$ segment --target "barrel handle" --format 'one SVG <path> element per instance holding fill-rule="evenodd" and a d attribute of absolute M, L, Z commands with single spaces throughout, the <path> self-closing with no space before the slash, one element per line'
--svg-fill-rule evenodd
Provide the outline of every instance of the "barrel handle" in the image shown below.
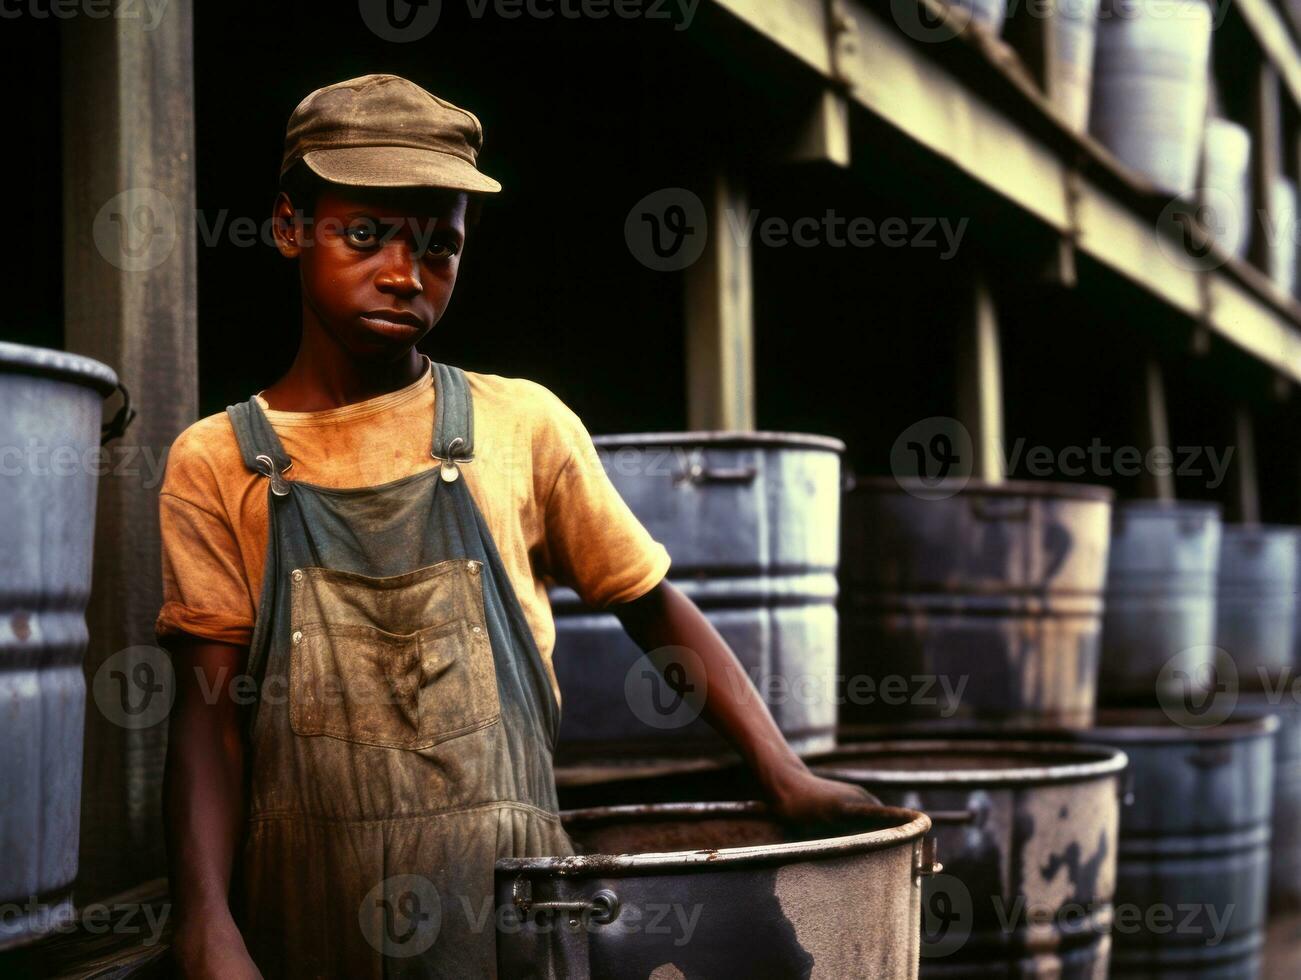
<path fill-rule="evenodd" d="M 106 445 L 109 441 L 121 437 L 135 418 L 137 413 L 132 404 L 128 389 L 120 381 L 116 386 L 116 390 L 122 394 L 123 403 L 111 420 L 101 426 L 101 446 Z"/>
<path fill-rule="evenodd" d="M 512 886 L 512 903 L 519 912 L 526 917 L 535 912 L 563 912 L 599 925 L 609 924 L 619 916 L 620 902 L 617 895 L 609 889 L 598 890 L 589 900 L 549 901 L 533 901 L 531 881 L 521 876 L 516 878 Z"/>
<path fill-rule="evenodd" d="M 934 838 L 927 836 L 922 839 L 917 862 L 913 867 L 914 878 L 928 877 L 937 875 L 943 871 L 943 865 L 937 859 L 937 843 Z"/>
<path fill-rule="evenodd" d="M 712 483 L 750 483 L 756 478 L 758 471 L 756 467 L 744 466 L 728 468 L 724 467 L 711 467 L 698 459 L 693 459 L 675 480 L 676 484 L 689 483 L 693 484 Z"/>
<path fill-rule="evenodd" d="M 1030 503 L 1028 498 L 1023 496 L 1000 502 L 995 499 L 984 499 L 974 495 L 970 501 L 971 513 L 976 519 L 986 521 L 1021 521 L 1028 520 L 1030 515 Z"/>
<path fill-rule="evenodd" d="M 933 824 L 958 825 L 973 824 L 980 825 L 983 821 L 984 812 L 972 808 L 964 810 L 926 810 L 926 814 L 931 820 Z"/>

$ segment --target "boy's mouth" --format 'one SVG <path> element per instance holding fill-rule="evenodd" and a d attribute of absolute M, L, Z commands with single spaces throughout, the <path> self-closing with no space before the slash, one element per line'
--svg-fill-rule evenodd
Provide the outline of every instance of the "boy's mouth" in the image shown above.
<path fill-rule="evenodd" d="M 373 310 L 361 315 L 360 319 L 371 329 L 393 337 L 404 338 L 421 331 L 425 325 L 415 314 L 406 311 L 386 310 Z"/>

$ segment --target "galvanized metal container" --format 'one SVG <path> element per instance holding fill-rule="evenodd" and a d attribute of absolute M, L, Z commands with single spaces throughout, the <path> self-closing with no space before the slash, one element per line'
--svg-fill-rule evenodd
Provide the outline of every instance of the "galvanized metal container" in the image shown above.
<path fill-rule="evenodd" d="M 928 500 L 923 487 L 888 479 L 859 479 L 846 491 L 842 575 L 842 724 L 866 724 L 926 718 L 986 718 L 1006 724 L 1088 725 L 1095 702 L 1112 493 L 1105 487 L 1034 482 L 970 483 L 958 495 Z"/>
<path fill-rule="evenodd" d="M 1050 15 L 1053 19 L 1054 56 L 1050 63 L 1051 76 L 1048 89 L 1053 102 L 1069 127 L 1076 132 L 1085 132 L 1088 124 L 1099 0 L 1056 0 Z"/>
<path fill-rule="evenodd" d="M 1297 540 L 1299 529 L 1289 526 L 1249 525 L 1226 525 L 1223 530 L 1217 585 L 1216 646 L 1227 652 L 1236 668 L 1237 682 L 1244 690 L 1264 690 L 1273 681 L 1281 679 L 1293 669 L 1298 589 L 1301 585 Z"/>
<path fill-rule="evenodd" d="M 1262 228 L 1262 232 L 1268 235 L 1274 246 L 1270 253 L 1272 265 L 1271 276 L 1281 291 L 1290 296 L 1297 295 L 1297 235 L 1298 205 L 1297 186 L 1289 177 L 1275 177 L 1271 190 L 1272 198 L 1272 212 L 1267 226 Z"/>
<path fill-rule="evenodd" d="M 834 744 L 837 655 L 837 576 L 842 442 L 825 437 L 778 433 L 698 433 L 599 436 L 594 440 L 611 481 L 652 535 L 666 546 L 672 558 L 669 579 L 696 602 L 735 651 L 763 695 L 787 740 L 800 751 L 824 750 Z M 706 723 L 675 701 L 612 614 L 587 610 L 572 590 L 556 587 L 550 592 L 557 630 L 555 665 L 564 700 L 559 755 L 570 758 L 593 754 L 659 756 L 716 751 L 725 745 Z"/>
<path fill-rule="evenodd" d="M 1209 59 L 1212 31 L 1212 11 L 1206 0 L 1104 0 L 1097 27 L 1090 131 L 1124 163 L 1149 179 L 1157 188 L 1175 195 L 1188 195 L 1194 189 L 1209 94 Z"/>
<path fill-rule="evenodd" d="M 921 878 L 933 870 L 932 854 L 922 844 L 931 822 L 924 814 L 890 807 L 856 821 L 840 836 L 806 840 L 771 820 L 758 804 L 737 802 L 613 807 L 567 812 L 564 824 L 582 852 L 581 856 L 499 859 L 496 865 L 499 976 L 558 980 L 643 980 L 647 978 L 733 977 L 890 980 L 917 977 L 921 918 Z"/>
<path fill-rule="evenodd" d="M 1111 977 L 1247 978 L 1259 975 L 1263 948 L 1269 869 L 1275 718 L 1234 720 L 1196 730 L 1175 725 L 1159 712 L 1106 713 L 1086 738 L 1121 748 L 1130 759 L 1132 803 L 1122 813 Z"/>
<path fill-rule="evenodd" d="M 1289 685 L 1278 695 L 1239 695 L 1239 703 L 1247 712 L 1277 717 L 1279 726 L 1275 737 L 1271 853 L 1269 883 L 1269 911 L 1272 916 L 1301 910 L 1301 704 Z"/>
<path fill-rule="evenodd" d="M 6 512 L 0 531 L 0 701 L 5 707 L 0 723 L 4 749 L 0 757 L 0 855 L 0 905 L 8 909 L 0 919 L 0 948 L 20 944 L 55 929 L 72 916 L 71 888 L 77 872 L 85 692 L 82 661 L 88 637 L 84 614 L 90 590 L 100 427 L 103 400 L 118 384 L 114 371 L 96 361 L 64 353 L 0 342 L 0 496 Z"/>
<path fill-rule="evenodd" d="M 1251 230 L 1251 182 L 1250 178 L 1251 134 L 1245 127 L 1225 118 L 1213 116 L 1207 120 L 1205 136 L 1203 205 L 1208 209 L 1207 226 L 1226 252 L 1240 258 L 1246 257 Z"/>
<path fill-rule="evenodd" d="M 1150 704 L 1162 685 L 1181 675 L 1202 679 L 1212 667 L 1214 658 L 1216 573 L 1220 547 L 1220 510 L 1216 504 L 1151 501 L 1129 501 L 1118 504 L 1113 514 L 1103 629 L 1099 697 L 1105 704 L 1145 698 Z"/>
<path fill-rule="evenodd" d="M 953 978 L 1020 977 L 1090 980 L 1107 976 L 1115 881 L 1121 778 L 1127 760 L 1121 751 L 1098 746 L 1003 741 L 951 741 L 928 739 L 851 744 L 809 761 L 817 773 L 861 785 L 886 803 L 923 810 L 931 817 L 944 872 L 925 881 L 921 977 Z"/>

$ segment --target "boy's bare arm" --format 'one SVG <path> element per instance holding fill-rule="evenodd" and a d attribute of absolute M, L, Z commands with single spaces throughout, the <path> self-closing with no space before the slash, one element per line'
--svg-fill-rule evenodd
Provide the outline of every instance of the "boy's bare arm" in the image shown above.
<path fill-rule="evenodd" d="M 164 783 L 164 805 L 170 867 L 171 895 L 176 907 L 174 949 L 178 966 L 185 977 L 259 977 L 232 916 L 228 899 L 233 863 L 244 824 L 244 755 L 239 704 L 230 686 L 245 669 L 248 647 L 178 636 L 166 642 L 175 667 L 177 695 L 170 718 L 169 740 Z"/>
<path fill-rule="evenodd" d="M 789 820 L 810 823 L 829 821 L 866 803 L 876 803 L 875 798 L 857 786 L 815 776 L 789 746 L 763 700 L 731 648 L 690 598 L 665 579 L 643 597 L 611 608 L 627 632 L 663 671 L 665 666 L 652 653 L 664 647 L 684 647 L 694 652 L 698 659 L 673 657 L 686 671 L 685 681 L 706 692 L 703 714 L 730 741 L 757 774 L 778 813 Z"/>

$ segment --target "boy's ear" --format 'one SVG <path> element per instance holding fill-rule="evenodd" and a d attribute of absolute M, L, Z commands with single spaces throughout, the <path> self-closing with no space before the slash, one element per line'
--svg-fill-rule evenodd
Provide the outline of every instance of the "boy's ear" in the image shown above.
<path fill-rule="evenodd" d="M 294 206 L 287 194 L 281 190 L 277 196 L 273 209 L 273 234 L 277 249 L 285 258 L 297 258 L 302 252 L 304 230 L 300 215 L 295 212 Z"/>

